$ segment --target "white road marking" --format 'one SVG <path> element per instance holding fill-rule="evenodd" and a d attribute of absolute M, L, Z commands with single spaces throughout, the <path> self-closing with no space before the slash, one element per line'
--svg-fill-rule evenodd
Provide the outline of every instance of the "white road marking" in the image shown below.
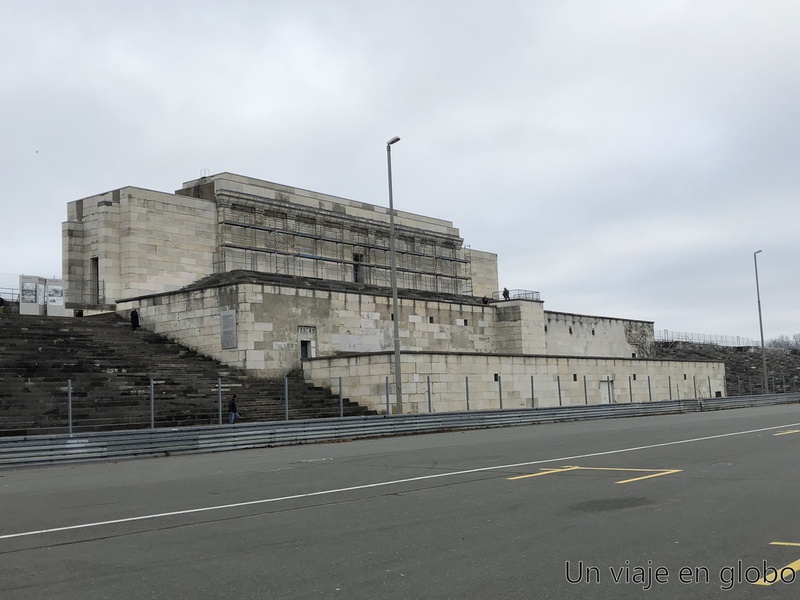
<path fill-rule="evenodd" d="M 286 496 L 191 509 L 137 516 L 90 523 L 1 535 L 0 540 L 17 538 L 54 533 L 170 517 L 259 505 L 349 492 L 442 478 L 542 464 L 624 453 L 683 444 L 693 443 L 755 433 L 800 426 L 800 422 L 783 425 L 675 441 L 564 457 L 537 460 L 503 465 L 499 465 L 413 477 L 409 478 L 297 494 Z"/>

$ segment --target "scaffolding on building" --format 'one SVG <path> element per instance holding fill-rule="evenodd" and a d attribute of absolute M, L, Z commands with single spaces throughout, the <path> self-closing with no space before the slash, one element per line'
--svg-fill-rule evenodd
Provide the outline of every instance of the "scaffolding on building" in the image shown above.
<path fill-rule="evenodd" d="M 391 287 L 389 224 L 378 220 L 358 219 L 335 210 L 312 209 L 280 199 L 272 199 L 224 190 L 217 190 L 218 227 L 218 248 L 214 262 L 214 270 L 219 273 L 239 269 Z M 472 294 L 470 254 L 464 249 L 460 238 L 400 225 L 396 227 L 397 284 L 399 288 L 465 295 Z"/>

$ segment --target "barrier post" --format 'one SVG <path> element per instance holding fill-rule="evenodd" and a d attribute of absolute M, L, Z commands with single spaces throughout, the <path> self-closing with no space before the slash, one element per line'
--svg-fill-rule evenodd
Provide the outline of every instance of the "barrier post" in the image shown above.
<path fill-rule="evenodd" d="M 428 374 L 427 379 L 427 387 L 428 405 L 429 413 L 432 413 L 432 405 L 431 390 L 431 386 L 430 377 Z"/>
<path fill-rule="evenodd" d="M 531 375 L 531 390 L 532 408 L 536 408 L 535 390 L 534 381 L 534 377 L 535 376 Z"/>
<path fill-rule="evenodd" d="M 150 378 L 150 428 L 153 429 L 155 428 L 154 421 L 154 382 L 153 378 Z"/>
<path fill-rule="evenodd" d="M 387 416 L 390 415 L 390 394 L 389 381 L 389 377 L 386 377 L 386 412 Z"/>
<path fill-rule="evenodd" d="M 558 397 L 559 407 L 563 406 L 562 405 L 562 395 L 561 386 L 560 375 L 557 375 L 557 379 Z"/>
<path fill-rule="evenodd" d="M 217 378 L 218 402 L 218 421 L 219 425 L 222 425 L 223 414 L 222 399 L 222 395 L 221 378 Z"/>
<path fill-rule="evenodd" d="M 288 373 L 284 378 L 284 393 L 285 415 L 285 420 L 288 421 L 289 419 L 289 404 L 288 381 Z"/>
<path fill-rule="evenodd" d="M 585 401 L 585 405 L 588 405 L 588 395 L 587 382 L 586 375 L 584 375 L 583 378 L 583 382 Z"/>
<path fill-rule="evenodd" d="M 72 404 L 72 380 L 68 378 L 68 432 L 71 438 L 73 434 Z"/>
<path fill-rule="evenodd" d="M 466 399 L 466 410 L 468 411 L 470 410 L 469 393 L 469 385 L 468 376 L 466 376 L 465 379 Z"/>
<path fill-rule="evenodd" d="M 632 380 L 631 376 L 628 377 L 629 381 L 629 397 L 630 403 L 633 403 L 632 388 Z"/>
<path fill-rule="evenodd" d="M 342 378 L 341 375 L 338 379 L 339 402 L 340 415 L 338 416 L 342 417 L 344 416 L 343 411 L 343 397 L 342 382 Z"/>
<path fill-rule="evenodd" d="M 500 410 L 503 410 L 503 406 L 502 385 L 502 377 L 499 373 L 498 376 L 498 384 L 499 398 L 499 402 Z"/>
<path fill-rule="evenodd" d="M 653 402 L 652 401 L 651 379 L 649 374 L 648 376 L 648 391 L 649 401 Z"/>

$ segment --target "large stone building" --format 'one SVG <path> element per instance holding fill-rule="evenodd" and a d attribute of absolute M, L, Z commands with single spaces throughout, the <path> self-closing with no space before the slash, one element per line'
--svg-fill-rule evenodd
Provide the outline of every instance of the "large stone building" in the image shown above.
<path fill-rule="evenodd" d="M 275 377 L 301 367 L 307 380 L 326 386 L 337 386 L 340 376 L 349 398 L 377 408 L 385 406 L 387 382 L 392 380 L 393 319 L 390 282 L 389 209 L 223 172 L 186 183 L 174 194 L 128 187 L 68 203 L 68 221 L 63 224 L 63 271 L 67 309 L 128 311 L 136 307 L 145 326 L 227 363 Z M 510 300 L 500 300 L 496 254 L 467 248 L 452 222 L 395 211 L 403 390 L 406 406 L 412 410 L 464 410 L 469 395 L 471 408 L 596 403 L 717 395 L 724 395 L 724 366 L 720 363 L 689 363 L 652 360 L 653 323 L 621 319 L 545 311 L 538 293 L 515 290 Z"/>

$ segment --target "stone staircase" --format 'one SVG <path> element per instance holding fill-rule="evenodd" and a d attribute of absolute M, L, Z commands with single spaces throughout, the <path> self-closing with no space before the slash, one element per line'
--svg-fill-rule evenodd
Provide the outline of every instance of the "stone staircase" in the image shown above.
<path fill-rule="evenodd" d="M 68 381 L 71 380 L 73 432 L 100 431 L 150 427 L 150 380 L 154 380 L 155 427 L 218 424 L 218 378 L 222 379 L 224 423 L 228 420 L 227 403 L 233 393 L 237 394 L 237 407 L 244 421 L 284 420 L 285 416 L 284 381 L 258 378 L 242 370 L 229 367 L 146 330 L 132 331 L 129 325 L 114 314 L 80 318 L 61 318 L 29 316 L 4 312 L 0 317 L 0 435 L 31 435 L 67 432 L 68 428 Z M 313 387 L 304 381 L 300 372 L 289 374 L 289 418 L 294 419 L 339 416 L 339 399 L 327 390 Z M 344 399 L 345 416 L 371 414 L 367 409 Z"/>
<path fill-rule="evenodd" d="M 728 396 L 752 395 L 765 393 L 763 386 L 763 367 L 761 347 L 730 347 L 674 341 L 676 342 L 656 342 L 655 347 L 655 358 L 674 360 L 695 360 L 724 362 L 726 371 L 726 387 Z M 800 351 L 766 348 L 766 358 L 770 393 L 796 392 L 800 390 Z"/>

